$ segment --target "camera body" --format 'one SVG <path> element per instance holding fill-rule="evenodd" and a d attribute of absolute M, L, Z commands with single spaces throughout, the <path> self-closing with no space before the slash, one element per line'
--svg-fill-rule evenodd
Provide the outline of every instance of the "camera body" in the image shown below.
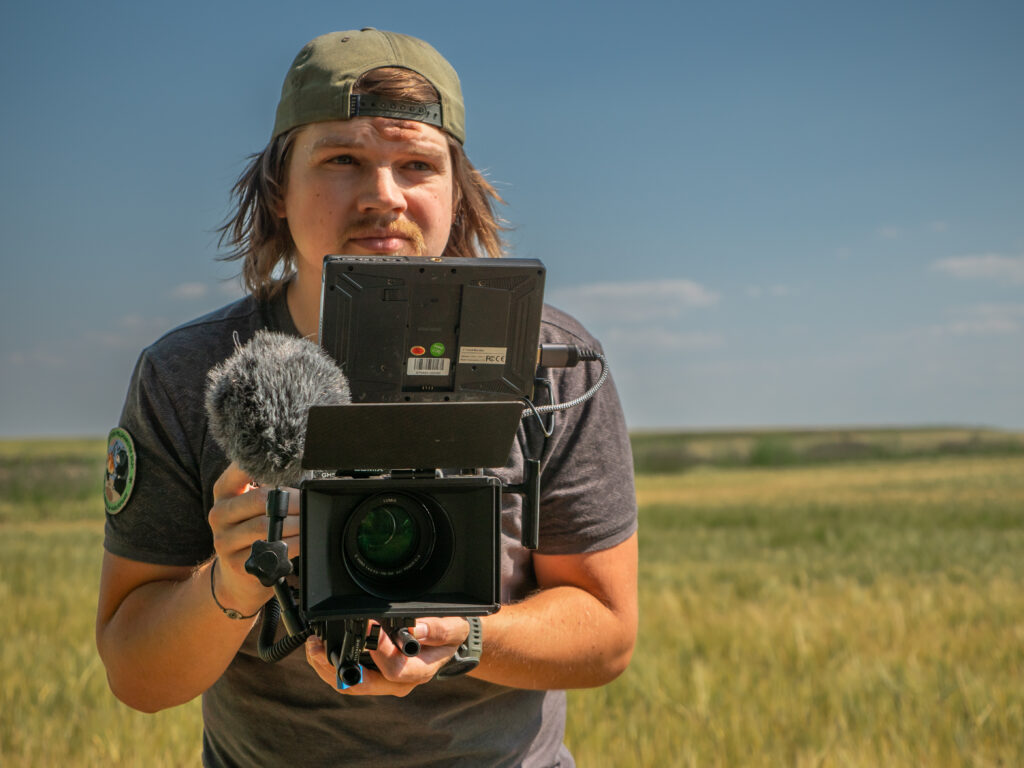
<path fill-rule="evenodd" d="M 495 477 L 474 475 L 436 478 L 391 477 L 345 478 L 305 481 L 302 491 L 300 524 L 303 553 L 301 560 L 301 607 L 308 620 L 439 616 L 444 615 L 487 615 L 499 608 L 499 555 L 501 523 L 501 482 Z"/>

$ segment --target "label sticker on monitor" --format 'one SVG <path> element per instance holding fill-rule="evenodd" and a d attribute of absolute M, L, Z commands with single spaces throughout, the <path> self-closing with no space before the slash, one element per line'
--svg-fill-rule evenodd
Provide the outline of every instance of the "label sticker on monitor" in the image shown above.
<path fill-rule="evenodd" d="M 408 359 L 407 375 L 414 376 L 448 376 L 450 369 L 450 358 L 439 358 L 413 357 Z"/>
<path fill-rule="evenodd" d="M 504 365 L 506 360 L 507 347 L 478 347 L 464 346 L 459 348 L 459 358 L 458 362 L 461 364 L 493 364 Z"/>

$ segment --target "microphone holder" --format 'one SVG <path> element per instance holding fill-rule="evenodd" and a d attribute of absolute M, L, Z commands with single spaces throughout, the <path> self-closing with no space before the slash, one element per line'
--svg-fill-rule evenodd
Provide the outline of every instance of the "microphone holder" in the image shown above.
<path fill-rule="evenodd" d="M 245 568 L 248 573 L 256 576 L 264 586 L 272 586 L 292 572 L 292 568 L 287 552 L 287 545 L 281 539 L 284 519 L 288 516 L 289 491 L 279 488 L 275 488 L 267 494 L 266 512 L 268 519 L 268 533 L 266 541 L 254 541 L 249 559 L 245 562 Z"/>
<path fill-rule="evenodd" d="M 278 606 L 266 607 L 260 639 L 260 656 L 268 655 L 275 661 L 283 657 L 302 644 L 311 632 L 295 602 L 286 578 L 293 570 L 288 554 L 287 544 L 281 538 L 284 521 L 288 514 L 289 492 L 279 487 L 268 492 L 266 511 L 268 522 L 267 540 L 259 540 L 253 543 L 250 555 L 245 564 L 245 570 L 258 578 L 262 585 L 273 587 Z M 283 618 L 288 635 L 280 644 L 265 647 L 266 643 L 272 644 L 278 618 Z"/>

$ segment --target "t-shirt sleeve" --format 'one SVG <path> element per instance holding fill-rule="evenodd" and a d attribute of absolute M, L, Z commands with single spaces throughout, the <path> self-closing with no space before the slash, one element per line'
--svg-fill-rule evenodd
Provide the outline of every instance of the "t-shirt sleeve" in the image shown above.
<path fill-rule="evenodd" d="M 576 554 L 609 548 L 629 538 L 637 529 L 637 512 L 631 450 L 623 412 L 613 380 L 610 376 L 593 398 L 578 406 L 556 414 L 560 422 L 542 465 L 540 552 L 547 554 Z M 565 402 L 581 395 L 596 383 L 602 370 L 599 362 L 581 362 L 558 379 L 556 385 L 559 402 Z"/>
<path fill-rule="evenodd" d="M 127 499 L 120 511 L 106 516 L 104 547 L 113 554 L 138 561 L 166 565 L 196 565 L 213 554 L 212 537 L 203 503 L 197 447 L 191 443 L 183 425 L 182 410 L 202 406 L 186 399 L 182 388 L 166 387 L 150 354 L 147 350 L 140 357 L 132 377 L 119 425 L 130 435 L 135 447 L 136 465 L 134 481 Z"/>

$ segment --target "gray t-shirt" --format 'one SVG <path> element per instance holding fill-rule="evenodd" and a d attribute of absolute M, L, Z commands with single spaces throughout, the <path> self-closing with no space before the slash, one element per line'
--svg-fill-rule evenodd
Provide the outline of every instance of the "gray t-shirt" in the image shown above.
<path fill-rule="evenodd" d="M 257 625 L 221 678 L 203 694 L 203 762 L 209 766 L 278 766 L 297 760 L 305 764 L 364 766 L 573 766 L 573 759 L 564 745 L 565 692 L 519 690 L 464 677 L 419 686 L 406 698 L 342 696 L 318 678 L 299 651 L 274 665 L 260 661 L 256 652 Z M 119 425 L 133 437 L 137 456 L 135 482 L 127 501 L 117 514 L 107 514 L 105 548 L 115 555 L 153 564 L 196 565 L 213 556 L 212 535 L 206 518 L 213 503 L 213 485 L 229 463 L 209 432 L 204 406 L 207 370 L 233 353 L 235 332 L 243 344 L 260 328 L 297 334 L 282 293 L 268 303 L 246 298 L 171 331 L 142 352 L 132 378 Z M 540 553 L 552 554 L 582 553 L 610 548 L 636 531 L 636 508 L 628 437 L 615 387 L 610 379 L 591 401 L 558 415 L 557 428 L 542 459 Z M 502 512 L 502 603 L 518 602 L 537 588 L 530 553 L 520 545 L 522 501 L 518 494 L 504 494 Z M 600 365 L 592 362 L 568 369 L 540 370 L 551 381 L 558 403 L 584 393 L 597 379 Z M 545 306 L 540 336 L 543 343 L 598 344 L 572 317 Z M 522 425 L 507 465 L 492 473 L 511 483 L 522 481 L 524 431 Z M 538 642 L 559 642 L 557 637 L 540 637 Z"/>

